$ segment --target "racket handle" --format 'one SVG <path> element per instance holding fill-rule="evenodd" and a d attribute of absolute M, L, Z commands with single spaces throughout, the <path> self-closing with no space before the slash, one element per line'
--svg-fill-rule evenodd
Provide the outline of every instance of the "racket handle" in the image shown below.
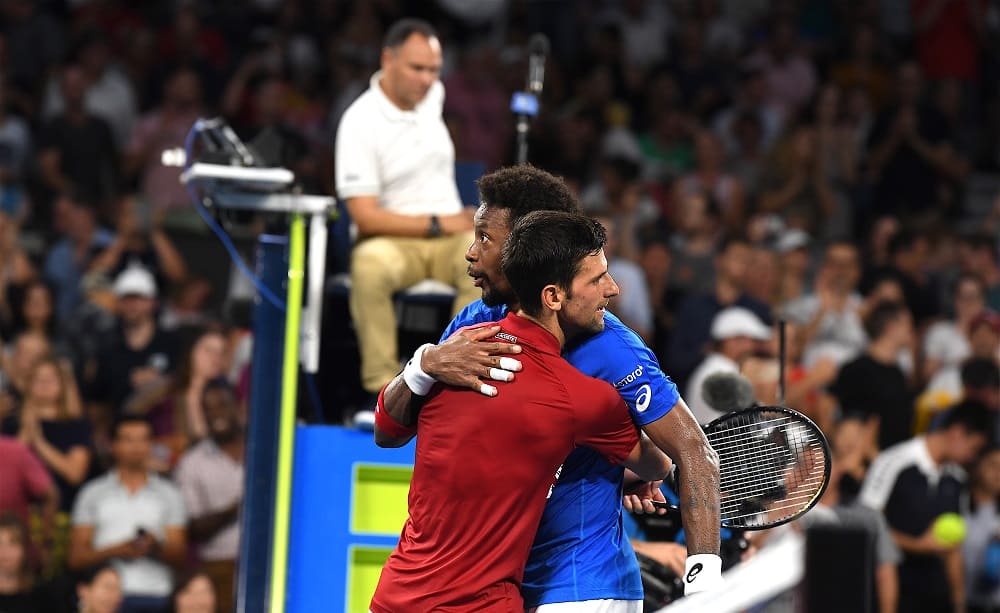
<path fill-rule="evenodd" d="M 678 507 L 668 502 L 652 501 L 653 506 L 658 509 L 666 509 L 672 511 L 679 511 Z"/>
<path fill-rule="evenodd" d="M 779 369 L 776 402 L 780 406 L 784 406 L 785 396 L 785 380 L 786 374 L 785 370 L 786 354 L 786 321 L 783 315 L 778 321 L 779 344 L 778 349 L 779 354 L 778 359 L 778 365 Z"/>

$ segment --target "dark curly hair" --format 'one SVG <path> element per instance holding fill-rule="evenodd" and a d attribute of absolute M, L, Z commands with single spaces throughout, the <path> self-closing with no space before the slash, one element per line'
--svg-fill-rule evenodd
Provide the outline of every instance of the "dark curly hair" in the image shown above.
<path fill-rule="evenodd" d="M 480 178 L 478 184 L 482 202 L 491 207 L 509 209 L 509 222 L 512 226 L 519 219 L 528 213 L 541 210 L 550 210 L 577 213 L 580 209 L 577 199 L 562 179 L 545 171 L 530 165 L 524 164 L 499 169 Z"/>

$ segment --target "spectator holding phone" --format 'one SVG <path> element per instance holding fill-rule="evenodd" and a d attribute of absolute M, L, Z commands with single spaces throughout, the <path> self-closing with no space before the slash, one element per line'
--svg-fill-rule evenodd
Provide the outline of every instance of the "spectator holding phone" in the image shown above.
<path fill-rule="evenodd" d="M 130 415 L 116 422 L 112 432 L 113 468 L 104 475 L 88 482 L 80 492 L 73 510 L 69 564 L 72 570 L 81 570 L 110 560 L 119 573 L 124 597 L 120 613 L 144 613 L 165 610 L 173 587 L 172 567 L 179 567 L 184 563 L 187 551 L 186 512 L 181 494 L 171 482 L 147 470 L 151 453 L 152 428 L 147 420 Z"/>

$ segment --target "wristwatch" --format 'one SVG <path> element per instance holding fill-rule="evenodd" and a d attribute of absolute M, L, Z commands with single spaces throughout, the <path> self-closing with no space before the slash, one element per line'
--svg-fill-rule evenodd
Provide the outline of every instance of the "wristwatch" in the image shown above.
<path fill-rule="evenodd" d="M 429 238 L 433 238 L 441 236 L 442 230 L 439 218 L 437 215 L 432 214 L 430 217 L 430 222 L 427 233 Z"/>

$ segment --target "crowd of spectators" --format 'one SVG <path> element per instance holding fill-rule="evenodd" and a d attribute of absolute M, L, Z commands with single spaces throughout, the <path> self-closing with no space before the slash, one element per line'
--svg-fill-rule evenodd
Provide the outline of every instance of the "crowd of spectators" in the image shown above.
<path fill-rule="evenodd" d="M 608 254 L 624 292 L 612 309 L 644 338 L 696 410 L 702 361 L 736 367 L 749 377 L 760 400 L 773 403 L 778 389 L 776 340 L 763 341 L 758 328 L 787 319 L 786 403 L 811 415 L 832 437 L 848 429 L 856 435 L 840 483 L 857 494 L 867 466 L 880 451 L 929 429 L 960 400 L 1000 411 L 1000 265 L 997 255 L 1000 214 L 1000 6 L 986 0 L 443 0 L 251 0 L 247 1 L 1 0 L 0 10 L 0 458 L 0 610 L 114 610 L 124 597 L 124 611 L 228 609 L 238 540 L 242 436 L 248 383 L 245 323 L 221 316 L 228 289 L 209 283 L 211 262 L 186 247 L 201 230 L 175 169 L 159 163 L 162 150 L 181 146 L 195 118 L 220 114 L 269 161 L 292 168 L 307 191 L 335 194 L 333 148 L 338 120 L 378 67 L 384 28 L 402 16 L 426 17 L 438 30 L 444 53 L 445 116 L 459 161 L 477 161 L 489 169 L 511 163 L 515 141 L 508 97 L 524 86 L 527 41 L 535 31 L 551 40 L 541 107 L 529 137 L 529 161 L 566 179 L 588 209 L 613 230 Z M 974 463 L 970 516 L 979 535 L 966 563 L 974 605 L 995 607 L 999 572 L 980 563 L 997 526 L 995 448 Z M 741 306 L 735 325 L 715 324 L 717 314 Z M 356 408 L 336 406 L 328 419 Z"/>

